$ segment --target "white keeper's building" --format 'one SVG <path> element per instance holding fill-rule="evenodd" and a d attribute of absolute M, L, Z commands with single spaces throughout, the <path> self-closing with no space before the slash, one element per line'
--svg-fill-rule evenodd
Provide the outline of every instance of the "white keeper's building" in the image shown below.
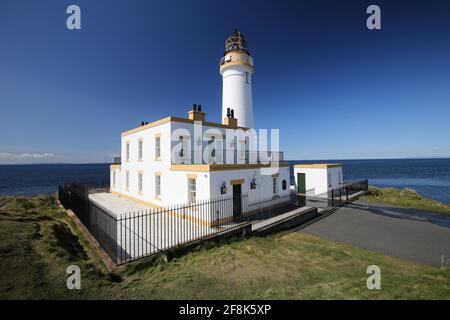
<path fill-rule="evenodd" d="M 254 68 L 253 60 L 248 51 L 245 38 L 239 31 L 235 31 L 226 41 L 224 55 L 220 61 L 220 73 L 223 79 L 222 123 L 208 121 L 200 105 L 194 105 L 186 117 L 170 116 L 150 123 L 144 122 L 138 127 L 122 133 L 121 140 L 121 163 L 110 165 L 110 186 L 111 192 L 125 198 L 153 207 L 164 207 L 175 204 L 192 203 L 219 197 L 246 197 L 248 205 L 272 206 L 289 201 L 290 190 L 289 185 L 290 178 L 289 163 L 283 161 L 282 153 L 278 151 L 267 152 L 259 150 L 255 141 L 256 134 L 253 122 L 252 79 Z M 211 220 L 201 222 L 212 226 L 217 222 Z M 250 210 L 243 205 L 237 209 L 243 212 Z"/>

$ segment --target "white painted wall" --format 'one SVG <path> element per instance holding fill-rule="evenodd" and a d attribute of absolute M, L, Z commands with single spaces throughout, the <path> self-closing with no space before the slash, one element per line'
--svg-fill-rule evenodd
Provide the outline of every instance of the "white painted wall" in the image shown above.
<path fill-rule="evenodd" d="M 161 173 L 161 195 L 170 194 L 170 184 L 168 180 L 170 169 L 170 154 L 171 150 L 170 139 L 170 123 L 163 124 L 121 137 L 121 152 L 122 162 L 120 172 L 120 187 L 112 190 L 125 195 L 161 206 L 165 205 L 164 199 L 160 200 L 155 198 L 155 173 Z M 160 135 L 161 143 L 161 156 L 159 160 L 155 159 L 155 143 L 157 135 Z M 143 190 L 142 194 L 138 193 L 138 172 L 142 170 L 143 178 Z M 143 142 L 143 156 L 140 162 L 138 158 L 138 142 L 140 138 Z M 126 155 L 126 144 L 130 143 L 130 158 L 127 162 Z M 129 190 L 126 190 L 126 171 L 130 173 Z"/>
<path fill-rule="evenodd" d="M 121 169 L 111 169 L 111 190 L 130 197 L 163 207 L 178 204 L 185 204 L 189 201 L 188 180 L 194 174 L 196 178 L 196 200 L 201 201 L 222 196 L 227 197 L 232 197 L 232 189 L 231 180 L 240 179 L 246 180 L 242 186 L 242 193 L 248 195 L 247 205 L 264 202 L 261 207 L 273 205 L 280 202 L 286 202 L 290 193 L 289 186 L 289 167 L 283 167 L 268 174 L 266 170 L 256 169 L 244 169 L 206 172 L 180 171 L 171 170 L 172 147 L 179 142 L 179 135 L 183 135 L 185 141 L 190 145 L 191 150 L 194 150 L 194 145 L 197 141 L 194 134 L 194 127 L 191 123 L 177 122 L 170 122 L 121 137 L 122 155 Z M 206 145 L 212 133 L 218 139 L 225 134 L 225 128 L 201 126 L 201 135 L 204 140 L 202 146 Z M 160 198 L 155 198 L 155 172 L 161 175 L 161 194 Z M 155 159 L 155 139 L 158 135 L 161 140 L 161 159 Z M 143 177 L 143 193 L 138 193 L 138 174 L 141 170 Z M 272 173 L 278 173 L 276 194 L 274 194 L 272 187 Z M 143 154 L 142 161 L 138 159 L 139 151 L 138 147 L 140 138 L 143 143 Z M 221 195 L 219 190 L 224 180 L 227 186 L 227 195 Z M 250 183 L 255 177 L 257 186 L 256 190 L 250 190 Z M 130 146 L 130 157 L 127 162 L 126 149 L 127 142 Z M 129 190 L 126 190 L 126 172 L 129 172 Z M 113 186 L 112 175 L 116 171 L 116 187 Z M 282 189 L 283 180 L 286 180 L 286 190 Z M 212 213 L 207 219 L 214 220 L 214 216 Z M 255 207 L 244 209 L 245 210 L 257 209 Z M 188 214 L 195 215 L 195 211 Z M 191 136 L 190 140 L 186 136 Z M 187 155 L 190 150 L 186 150 Z M 275 195 L 277 199 L 272 199 Z"/>
<path fill-rule="evenodd" d="M 251 67 L 244 65 L 233 65 L 224 69 L 222 74 L 223 80 L 222 116 L 222 119 L 226 117 L 227 109 L 228 108 L 234 109 L 234 116 L 238 121 L 238 125 L 249 128 L 253 128 L 253 112 L 252 89 L 252 75 L 253 71 Z M 248 77 L 248 81 L 246 81 L 246 77 Z M 247 72 L 248 76 L 245 76 Z"/>
<path fill-rule="evenodd" d="M 306 191 L 307 195 L 317 195 L 328 192 L 329 190 L 339 188 L 343 183 L 343 176 L 342 167 L 320 168 L 302 168 L 294 167 L 295 189 L 297 192 L 298 188 L 297 173 L 305 173 Z"/>

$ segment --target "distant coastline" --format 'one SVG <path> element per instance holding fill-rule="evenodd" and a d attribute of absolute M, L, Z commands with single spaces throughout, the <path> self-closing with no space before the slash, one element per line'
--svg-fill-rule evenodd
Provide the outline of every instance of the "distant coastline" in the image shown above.
<path fill-rule="evenodd" d="M 408 157 L 386 158 L 358 158 L 336 159 L 304 160 L 288 159 L 284 160 L 290 162 L 315 163 L 335 162 L 344 161 L 363 161 L 394 160 L 419 160 L 446 159 L 450 160 L 450 156 L 431 156 L 429 157 Z M 40 162 L 30 163 L 0 163 L 0 166 L 11 166 L 34 165 L 84 165 L 109 164 L 113 162 L 87 162 L 86 163 L 82 162 L 77 163 L 75 162 L 44 162 L 38 163 Z"/>
<path fill-rule="evenodd" d="M 425 197 L 439 201 L 446 204 L 450 203 L 450 158 L 406 158 L 402 159 L 363 159 L 329 160 L 290 160 L 290 164 L 301 163 L 311 163 L 338 162 L 344 164 L 344 180 L 369 179 L 369 184 L 379 187 L 392 187 L 398 189 L 410 188 L 416 191 Z M 51 194 L 56 192 L 58 184 L 62 184 L 76 180 L 91 186 L 105 185 L 109 183 L 109 163 L 81 163 L 77 164 L 67 163 L 42 163 L 38 164 L 0 164 L 0 195 L 30 196 L 40 194 Z M 290 178 L 293 179 L 293 171 Z"/>

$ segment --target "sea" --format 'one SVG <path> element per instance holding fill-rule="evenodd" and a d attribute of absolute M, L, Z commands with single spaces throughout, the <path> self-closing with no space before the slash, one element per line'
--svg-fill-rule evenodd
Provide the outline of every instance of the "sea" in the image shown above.
<path fill-rule="evenodd" d="M 426 197 L 445 203 L 450 203 L 450 159 L 438 158 L 440 159 L 387 159 L 365 160 L 290 161 L 292 165 L 300 163 L 339 163 L 343 164 L 344 180 L 353 180 L 368 179 L 370 185 L 382 187 L 391 187 L 400 189 L 409 188 L 414 190 Z M 92 187 L 108 185 L 109 181 L 109 164 L 36 164 L 32 165 L 0 165 L 0 195 L 27 196 L 42 194 L 52 194 L 56 192 L 58 185 L 74 181 L 81 182 Z M 293 172 L 291 168 L 291 182 L 293 179 Z"/>

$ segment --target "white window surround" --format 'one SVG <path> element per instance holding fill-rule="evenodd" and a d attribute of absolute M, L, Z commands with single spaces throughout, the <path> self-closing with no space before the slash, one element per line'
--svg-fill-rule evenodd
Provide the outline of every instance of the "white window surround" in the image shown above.
<path fill-rule="evenodd" d="M 161 138 L 160 136 L 156 136 L 155 139 L 155 159 L 159 160 L 161 157 Z"/>
<path fill-rule="evenodd" d="M 189 203 L 195 203 L 196 201 L 196 179 L 192 178 L 188 178 L 188 199 Z"/>
<path fill-rule="evenodd" d="M 143 157 L 143 139 L 139 139 L 138 144 L 138 160 L 141 161 Z"/>
<path fill-rule="evenodd" d="M 160 198 L 161 196 L 161 175 L 157 174 L 156 176 L 155 174 L 155 198 Z"/>
<path fill-rule="evenodd" d="M 130 159 L 130 143 L 128 142 L 126 142 L 126 149 L 125 153 L 126 151 L 125 157 L 126 161 L 129 161 Z"/>
<path fill-rule="evenodd" d="M 142 193 L 143 191 L 143 174 L 144 173 L 140 172 L 138 174 L 138 193 Z"/>

